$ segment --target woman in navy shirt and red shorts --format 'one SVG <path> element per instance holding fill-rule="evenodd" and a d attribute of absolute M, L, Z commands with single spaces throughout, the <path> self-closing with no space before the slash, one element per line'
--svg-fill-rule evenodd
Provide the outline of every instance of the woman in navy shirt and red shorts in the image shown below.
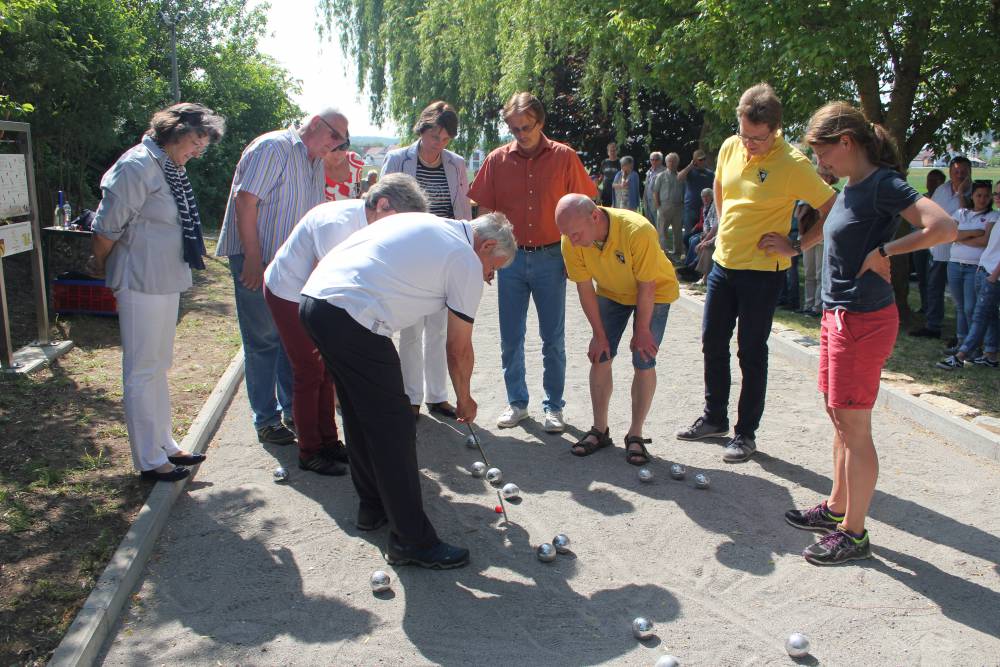
<path fill-rule="evenodd" d="M 765 237 L 760 244 L 786 255 L 824 242 L 822 288 L 823 308 L 818 385 L 834 428 L 833 449 L 833 487 L 828 498 L 811 509 L 787 511 L 785 521 L 797 528 L 825 534 L 802 554 L 812 564 L 829 565 L 870 557 L 870 545 L 865 520 L 878 478 L 878 460 L 872 437 L 871 414 L 877 396 L 882 368 L 894 348 L 899 323 L 889 272 L 889 257 L 927 248 L 956 238 L 956 224 L 939 206 L 913 189 L 904 178 L 895 144 L 882 126 L 870 123 L 861 111 L 843 102 L 832 102 L 819 109 L 811 118 L 805 137 L 821 164 L 847 183 L 821 227 L 817 225 L 801 239 L 801 248 L 796 248 L 780 237 Z M 899 215 L 919 230 L 894 241 Z"/>

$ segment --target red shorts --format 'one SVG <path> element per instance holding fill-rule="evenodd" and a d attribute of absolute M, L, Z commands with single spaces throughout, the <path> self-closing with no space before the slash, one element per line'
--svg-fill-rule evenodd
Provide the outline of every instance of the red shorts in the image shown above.
<path fill-rule="evenodd" d="M 820 355 L 818 385 L 819 390 L 827 396 L 828 407 L 842 409 L 870 409 L 874 406 L 879 387 L 881 371 L 893 349 L 898 332 L 898 312 L 894 303 L 882 309 L 871 312 L 851 312 L 843 310 L 824 310 L 821 322 Z"/>

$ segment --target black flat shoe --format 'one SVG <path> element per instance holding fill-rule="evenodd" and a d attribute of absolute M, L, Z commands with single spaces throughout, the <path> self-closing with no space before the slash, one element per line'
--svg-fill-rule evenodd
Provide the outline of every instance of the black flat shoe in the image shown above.
<path fill-rule="evenodd" d="M 205 461 L 207 457 L 205 454 L 192 454 L 184 456 L 180 455 L 176 456 L 168 456 L 168 461 L 176 465 L 191 466 L 199 464 Z"/>
<path fill-rule="evenodd" d="M 430 569 L 450 569 L 465 566 L 469 561 L 469 550 L 442 542 L 431 546 L 422 548 L 400 545 L 394 539 L 390 539 L 390 543 L 385 555 L 387 563 L 391 565 L 414 565 Z"/>
<path fill-rule="evenodd" d="M 336 461 L 326 458 L 321 454 L 317 454 L 307 459 L 299 458 L 298 465 L 300 469 L 309 471 L 326 476 L 341 476 L 347 474 L 347 468 Z"/>
<path fill-rule="evenodd" d="M 172 482 L 181 480 L 189 476 L 190 472 L 188 469 L 182 466 L 176 466 L 173 470 L 166 472 L 158 472 L 154 470 L 142 471 L 140 473 L 141 478 L 145 480 Z"/>
<path fill-rule="evenodd" d="M 349 457 L 346 445 L 342 442 L 338 440 L 330 443 L 324 443 L 319 450 L 319 455 L 330 460 L 340 463 L 345 464 L 349 463 Z"/>
<path fill-rule="evenodd" d="M 434 403 L 426 403 L 429 412 L 440 414 L 448 418 L 454 419 L 458 416 L 455 410 L 446 400 L 442 402 Z"/>

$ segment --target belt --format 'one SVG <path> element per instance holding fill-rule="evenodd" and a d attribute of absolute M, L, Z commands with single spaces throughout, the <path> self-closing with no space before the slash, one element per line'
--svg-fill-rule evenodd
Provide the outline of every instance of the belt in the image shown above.
<path fill-rule="evenodd" d="M 527 252 L 534 252 L 550 248 L 561 244 L 561 240 L 553 243 L 542 245 L 529 246 L 525 245 L 518 245 L 518 249 Z"/>

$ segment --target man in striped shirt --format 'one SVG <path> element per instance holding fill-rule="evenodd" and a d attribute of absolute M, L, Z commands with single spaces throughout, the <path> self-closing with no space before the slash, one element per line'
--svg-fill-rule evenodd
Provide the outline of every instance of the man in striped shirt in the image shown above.
<path fill-rule="evenodd" d="M 349 148 L 348 120 L 340 111 L 331 108 L 305 118 L 300 127 L 270 132 L 255 139 L 244 151 L 237 165 L 216 253 L 229 258 L 230 269 L 234 280 L 237 312 L 245 356 L 245 380 L 255 426 L 260 443 L 283 445 L 294 443 L 294 435 L 282 422 L 283 412 L 287 423 L 292 421 L 292 371 L 261 289 L 264 270 L 299 220 L 313 207 L 323 202 L 325 181 L 323 159 L 330 151 Z"/>

